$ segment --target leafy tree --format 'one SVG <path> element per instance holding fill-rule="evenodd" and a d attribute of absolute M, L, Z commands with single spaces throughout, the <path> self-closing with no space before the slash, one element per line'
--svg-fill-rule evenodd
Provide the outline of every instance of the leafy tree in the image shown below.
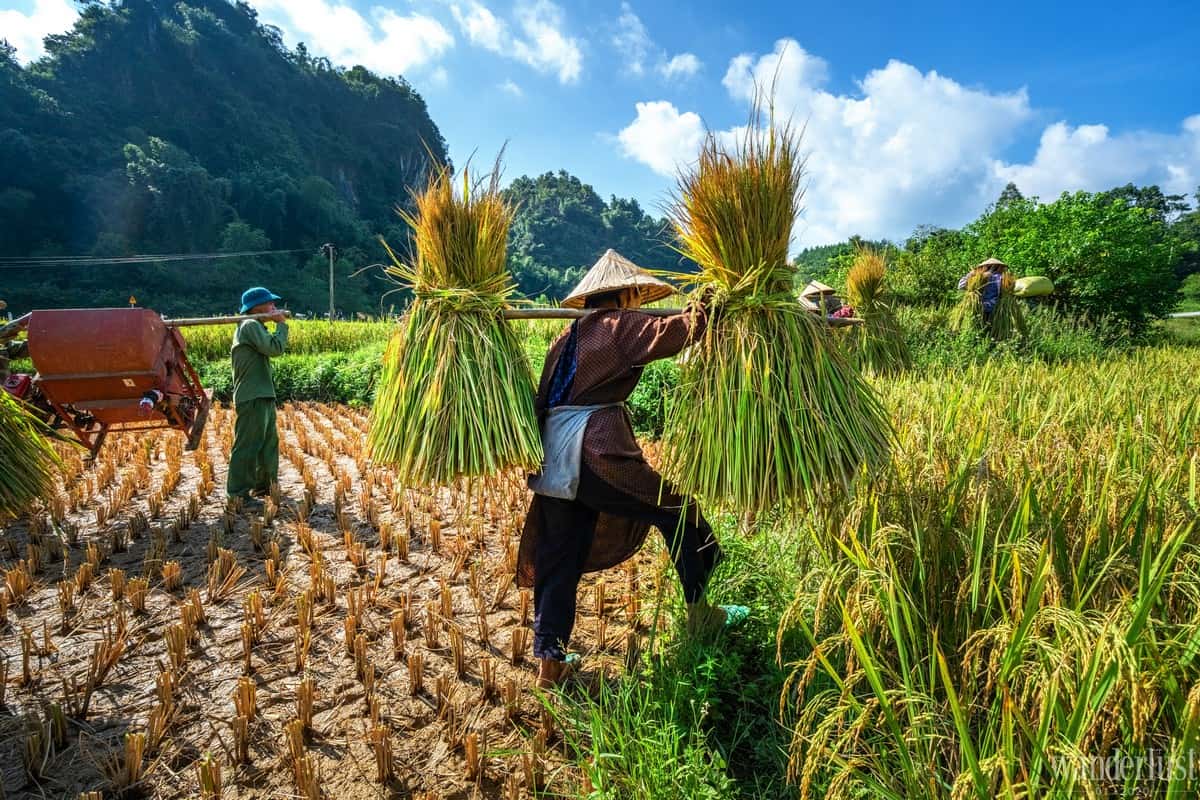
<path fill-rule="evenodd" d="M 545 295 L 552 299 L 562 299 L 570 291 L 587 269 L 610 247 L 640 266 L 650 269 L 686 269 L 671 246 L 667 222 L 647 215 L 635 200 L 613 197 L 606 203 L 591 186 L 565 171 L 534 176 L 520 176 L 505 191 L 505 197 L 517 207 L 509 238 L 509 265 L 521 292 L 530 297 Z"/>
<path fill-rule="evenodd" d="M 894 295 L 905 302 L 927 305 L 939 304 L 953 298 L 958 279 L 972 263 L 965 251 L 965 244 L 969 237 L 960 231 L 924 225 L 914 232 L 897 256 L 889 286 Z"/>
<path fill-rule="evenodd" d="M 1172 309 L 1178 284 L 1174 269 L 1174 254 L 1168 242 L 1168 230 L 1158 209 L 1131 203 L 1109 193 L 1093 194 L 1078 192 L 1044 205 L 1030 200 L 994 208 L 964 230 L 963 250 L 973 263 L 993 255 L 1011 264 L 1021 274 L 1042 274 L 1055 281 L 1057 297 L 1066 307 L 1094 318 L 1110 317 L 1134 329 Z"/>
<path fill-rule="evenodd" d="M 1026 199 L 1014 182 L 1009 182 L 1001 193 L 996 202 L 997 207 L 1001 207 L 1025 200 Z"/>

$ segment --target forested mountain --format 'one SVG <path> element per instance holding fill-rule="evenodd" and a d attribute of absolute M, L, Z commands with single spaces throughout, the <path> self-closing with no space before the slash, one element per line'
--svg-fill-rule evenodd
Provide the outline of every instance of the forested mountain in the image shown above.
<path fill-rule="evenodd" d="M 517 214 L 510 233 L 509 260 L 521 292 L 534 297 L 544 294 L 554 298 L 564 297 L 588 268 L 610 247 L 640 266 L 650 269 L 686 270 L 690 266 L 670 246 L 671 237 L 666 219 L 657 219 L 645 213 L 636 200 L 613 197 L 606 203 L 592 187 L 564 171 L 532 177 L 523 176 L 514 180 L 504 194 L 517 206 Z"/>
<path fill-rule="evenodd" d="M 386 259 L 379 235 L 403 253 L 409 237 L 394 208 L 409 201 L 409 188 L 421 184 L 431 162 L 448 163 L 447 147 L 419 94 L 401 77 L 382 78 L 361 67 L 344 69 L 283 45 L 278 29 L 260 24 L 251 6 L 226 0 L 116 0 L 86 3 L 73 31 L 46 39 L 47 56 L 22 68 L 8 44 L 0 40 L 0 258 L 0 294 L 15 311 L 32 307 L 123 305 L 131 294 L 142 304 L 170 314 L 228 312 L 248 282 L 280 287 L 294 310 L 327 310 L 328 262 L 317 251 L 325 241 L 338 245 L 338 312 L 379 312 L 379 297 L 391 287 L 378 273 L 348 277 L 361 267 Z M 634 201 L 613 198 L 607 203 L 579 179 L 560 173 L 515 180 L 508 194 L 521 206 L 512 234 L 511 264 L 522 291 L 561 297 L 606 247 L 615 247 L 646 266 L 665 267 L 677 262 L 656 243 L 664 222 L 646 216 Z M 238 252 L 265 250 L 298 251 L 264 257 L 134 265 L 13 268 L 12 257 Z"/>
<path fill-rule="evenodd" d="M 231 293 L 252 274 L 263 282 L 285 285 L 296 305 L 320 308 L 326 279 L 315 250 L 325 240 L 339 243 L 346 268 L 379 259 L 376 233 L 403 238 L 393 207 L 423 175 L 430 159 L 445 161 L 447 149 L 420 96 L 401 79 L 384 79 L 358 67 L 346 71 L 283 46 L 277 30 L 260 25 L 250 6 L 217 0 L 124 0 L 86 5 L 73 31 L 46 39 L 47 56 L 23 69 L 8 46 L 0 50 L 0 252 L 3 256 L 203 252 L 260 249 L 305 249 L 298 257 L 128 267 L 4 270 L 3 287 L 11 306 L 124 303 L 130 293 L 162 311 L 215 311 L 232 305 Z M 363 280 L 345 285 L 346 307 L 371 308 L 381 288 Z"/>

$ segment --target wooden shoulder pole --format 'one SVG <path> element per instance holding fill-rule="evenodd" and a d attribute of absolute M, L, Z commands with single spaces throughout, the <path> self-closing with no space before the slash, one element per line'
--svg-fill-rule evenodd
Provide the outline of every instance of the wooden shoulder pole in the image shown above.
<path fill-rule="evenodd" d="M 180 327 L 229 324 L 238 323 L 247 320 L 269 321 L 273 314 L 258 314 L 256 315 L 238 315 L 214 317 L 183 318 L 173 319 L 163 319 L 164 324 L 170 327 Z M 286 316 L 290 316 L 290 312 L 284 312 Z"/>
<path fill-rule="evenodd" d="M 505 319 L 515 320 L 526 319 L 578 319 L 594 311 L 589 309 L 553 308 L 514 308 L 507 309 L 502 312 Z M 826 322 L 830 327 L 847 327 L 864 323 L 861 318 L 841 318 L 826 316 Z M 641 313 L 657 316 L 672 316 L 683 313 L 684 309 L 672 308 L 646 308 L 637 310 Z"/>

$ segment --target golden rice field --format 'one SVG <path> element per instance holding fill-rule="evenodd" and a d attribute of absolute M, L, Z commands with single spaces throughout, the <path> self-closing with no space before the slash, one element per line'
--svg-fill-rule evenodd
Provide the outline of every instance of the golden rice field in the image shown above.
<path fill-rule="evenodd" d="M 789 775 L 801 797 L 1195 797 L 1200 767 L 1191 771 L 1200 724 L 1200 532 L 1200 385 L 1196 350 L 1164 348 L 1072 365 L 992 364 L 945 375 L 900 377 L 880 383 L 900 430 L 892 468 L 804 528 L 803 557 L 808 567 L 779 631 L 802 643 L 779 654 L 791 674 L 779 708 L 792 732 Z M 1180 767 L 1160 779 L 1105 778 L 1104 766 L 1150 756 Z"/>
<path fill-rule="evenodd" d="M 531 689 L 530 602 L 510 581 L 527 495 L 518 475 L 432 492 L 407 489 L 364 459 L 365 409 L 302 403 L 283 407 L 280 495 L 259 512 L 225 513 L 222 488 L 234 417 L 217 409 L 200 450 L 185 454 L 176 435 L 113 438 L 90 469 L 72 454 L 54 502 L 5 528 L 0 620 L 0 777 L 6 797 L 375 798 L 673 797 L 683 791 L 670 775 L 652 785 L 617 742 L 564 744 L 563 717 L 547 714 Z M 761 521 L 744 561 L 723 567 L 714 590 L 724 599 L 751 592 L 755 573 L 779 577 L 792 601 L 781 618 L 762 620 L 778 630 L 778 658 L 789 679 L 769 715 L 791 733 L 774 798 L 1195 797 L 1195 775 L 1113 780 L 1095 777 L 1096 759 L 1152 754 L 1185 760 L 1200 734 L 1200 412 L 1195 350 L 1161 347 L 1094 362 L 1057 365 L 998 362 L 954 372 L 875 380 L 899 433 L 889 468 L 798 521 Z M 601 676 L 620 677 L 659 623 L 654 599 L 674 584 L 659 562 L 648 557 L 584 582 L 576 646 L 588 656 L 579 693 L 586 700 Z M 787 554 L 757 563 L 754 552 Z"/>
<path fill-rule="evenodd" d="M 327 321 L 315 320 L 293 320 L 288 323 L 289 332 L 287 353 L 296 354 L 313 354 L 351 350 L 373 344 L 386 342 L 395 327 L 395 323 L 388 321 L 338 321 L 332 324 Z M 187 327 L 180 329 L 186 341 L 189 360 L 195 363 L 225 359 L 229 357 L 234 324 Z"/>

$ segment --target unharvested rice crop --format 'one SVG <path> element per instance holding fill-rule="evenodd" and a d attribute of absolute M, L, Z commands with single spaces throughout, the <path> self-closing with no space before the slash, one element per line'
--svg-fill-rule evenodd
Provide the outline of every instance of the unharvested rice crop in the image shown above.
<path fill-rule="evenodd" d="M 989 363 L 952 375 L 889 378 L 882 391 L 899 424 L 892 469 L 869 490 L 829 511 L 803 544 L 815 580 L 802 582 L 780 629 L 780 642 L 797 635 L 804 645 L 781 654 L 792 674 L 780 707 L 793 732 L 791 776 L 803 798 L 1186 797 L 1197 790 L 1195 770 L 1188 770 L 1200 732 L 1200 671 L 1193 644 L 1200 639 L 1200 456 L 1200 413 L 1194 400 L 1200 390 L 1189 351 L 1160 349 L 1099 361 L 1057 366 Z M 1111 764 L 1143 758 L 1143 777 L 1120 779 Z M 1176 766 L 1150 778 L 1148 757 Z"/>
<path fill-rule="evenodd" d="M 289 331 L 287 353 L 297 355 L 321 354 L 332 352 L 349 352 L 369 345 L 387 341 L 395 327 L 388 321 L 363 322 L 355 321 L 336 321 L 332 324 L 324 320 L 288 320 Z M 198 326 L 181 328 L 187 345 L 187 355 L 193 364 L 228 359 L 235 325 L 229 324 L 217 326 Z"/>

